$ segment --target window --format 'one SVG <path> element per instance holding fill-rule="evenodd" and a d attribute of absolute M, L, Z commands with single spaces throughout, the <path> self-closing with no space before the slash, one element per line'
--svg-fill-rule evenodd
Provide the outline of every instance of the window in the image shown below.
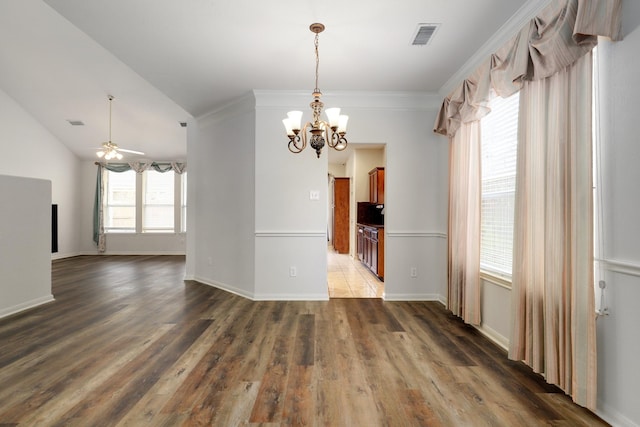
<path fill-rule="evenodd" d="M 136 232 L 136 172 L 130 171 L 120 173 L 107 171 L 106 182 L 106 196 L 104 214 L 104 226 L 105 232 Z"/>
<path fill-rule="evenodd" d="M 181 226 L 180 228 L 181 232 L 186 232 L 187 224 L 187 174 L 185 171 L 181 176 Z"/>
<path fill-rule="evenodd" d="M 174 229 L 174 195 L 175 173 L 172 171 L 162 173 L 154 170 L 147 170 L 143 175 L 144 187 L 143 210 L 143 232 L 172 232 Z"/>
<path fill-rule="evenodd" d="M 163 233 L 186 232 L 186 191 L 187 187 L 186 174 L 177 174 L 173 171 L 161 173 L 150 168 L 139 175 L 132 170 L 121 172 L 105 171 L 104 228 L 106 233 Z"/>
<path fill-rule="evenodd" d="M 496 97 L 490 102 L 491 112 L 481 120 L 482 183 L 481 226 L 481 271 L 510 280 L 512 272 L 512 258 L 516 170 L 519 93 L 507 98 Z"/>

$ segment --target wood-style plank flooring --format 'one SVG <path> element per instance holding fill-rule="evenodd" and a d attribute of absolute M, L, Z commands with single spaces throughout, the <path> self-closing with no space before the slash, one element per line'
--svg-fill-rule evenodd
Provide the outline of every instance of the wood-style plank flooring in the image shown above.
<path fill-rule="evenodd" d="M 184 426 L 201 425 L 224 426 L 246 425 L 375 426 L 586 426 L 607 425 L 589 412 L 571 403 L 559 390 L 548 385 L 521 364 L 507 360 L 503 351 L 446 312 L 438 302 L 385 302 L 379 299 L 334 299 L 322 302 L 254 302 L 196 282 L 183 282 L 184 257 L 85 256 L 53 262 L 53 290 L 55 302 L 0 320 L 0 426 Z"/>

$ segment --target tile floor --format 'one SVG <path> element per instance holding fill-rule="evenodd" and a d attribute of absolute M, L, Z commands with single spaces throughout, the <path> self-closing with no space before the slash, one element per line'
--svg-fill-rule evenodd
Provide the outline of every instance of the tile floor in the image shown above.
<path fill-rule="evenodd" d="M 327 246 L 328 266 L 328 289 L 330 298 L 382 298 L 384 294 L 384 282 L 381 281 L 358 260 L 352 258 L 347 254 L 340 254 L 336 253 L 331 245 Z"/>

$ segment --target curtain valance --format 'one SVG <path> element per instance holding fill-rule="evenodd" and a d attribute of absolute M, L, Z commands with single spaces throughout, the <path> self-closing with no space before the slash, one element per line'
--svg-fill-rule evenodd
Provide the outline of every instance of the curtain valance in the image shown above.
<path fill-rule="evenodd" d="M 444 100 L 434 126 L 434 132 L 452 137 L 459 128 L 461 123 L 468 123 L 481 119 L 490 111 L 487 106 L 492 90 L 499 96 L 506 97 L 520 90 L 523 81 L 544 79 L 572 64 L 596 46 L 598 36 L 603 36 L 615 40 L 621 40 L 621 0 L 555 0 L 533 19 L 516 35 L 482 64 L 448 96 Z"/>
<path fill-rule="evenodd" d="M 158 172 L 163 173 L 172 170 L 179 175 L 186 171 L 186 163 L 180 162 L 155 162 L 133 161 L 135 162 L 123 163 L 106 163 L 98 162 L 97 165 L 107 170 L 115 172 L 125 172 L 129 170 L 133 170 L 137 173 L 141 173 L 148 169 L 152 169 Z"/>

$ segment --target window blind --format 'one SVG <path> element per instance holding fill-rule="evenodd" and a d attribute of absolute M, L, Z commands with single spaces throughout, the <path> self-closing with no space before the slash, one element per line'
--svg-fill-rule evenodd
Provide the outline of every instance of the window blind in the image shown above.
<path fill-rule="evenodd" d="M 161 173 L 153 170 L 146 170 L 144 177 L 144 193 L 143 216 L 143 232 L 172 232 L 174 229 L 174 188 L 175 180 L 173 171 Z"/>
<path fill-rule="evenodd" d="M 482 186 L 481 225 L 481 270 L 510 279 L 512 271 L 513 233 L 516 172 L 519 93 L 507 98 L 496 97 L 490 103 L 491 113 L 484 117 L 481 122 Z"/>
<path fill-rule="evenodd" d="M 131 170 L 124 172 L 119 172 L 107 171 L 106 182 L 107 193 L 106 200 L 104 224 L 104 228 L 106 232 L 135 232 L 136 222 L 136 173 Z"/>

